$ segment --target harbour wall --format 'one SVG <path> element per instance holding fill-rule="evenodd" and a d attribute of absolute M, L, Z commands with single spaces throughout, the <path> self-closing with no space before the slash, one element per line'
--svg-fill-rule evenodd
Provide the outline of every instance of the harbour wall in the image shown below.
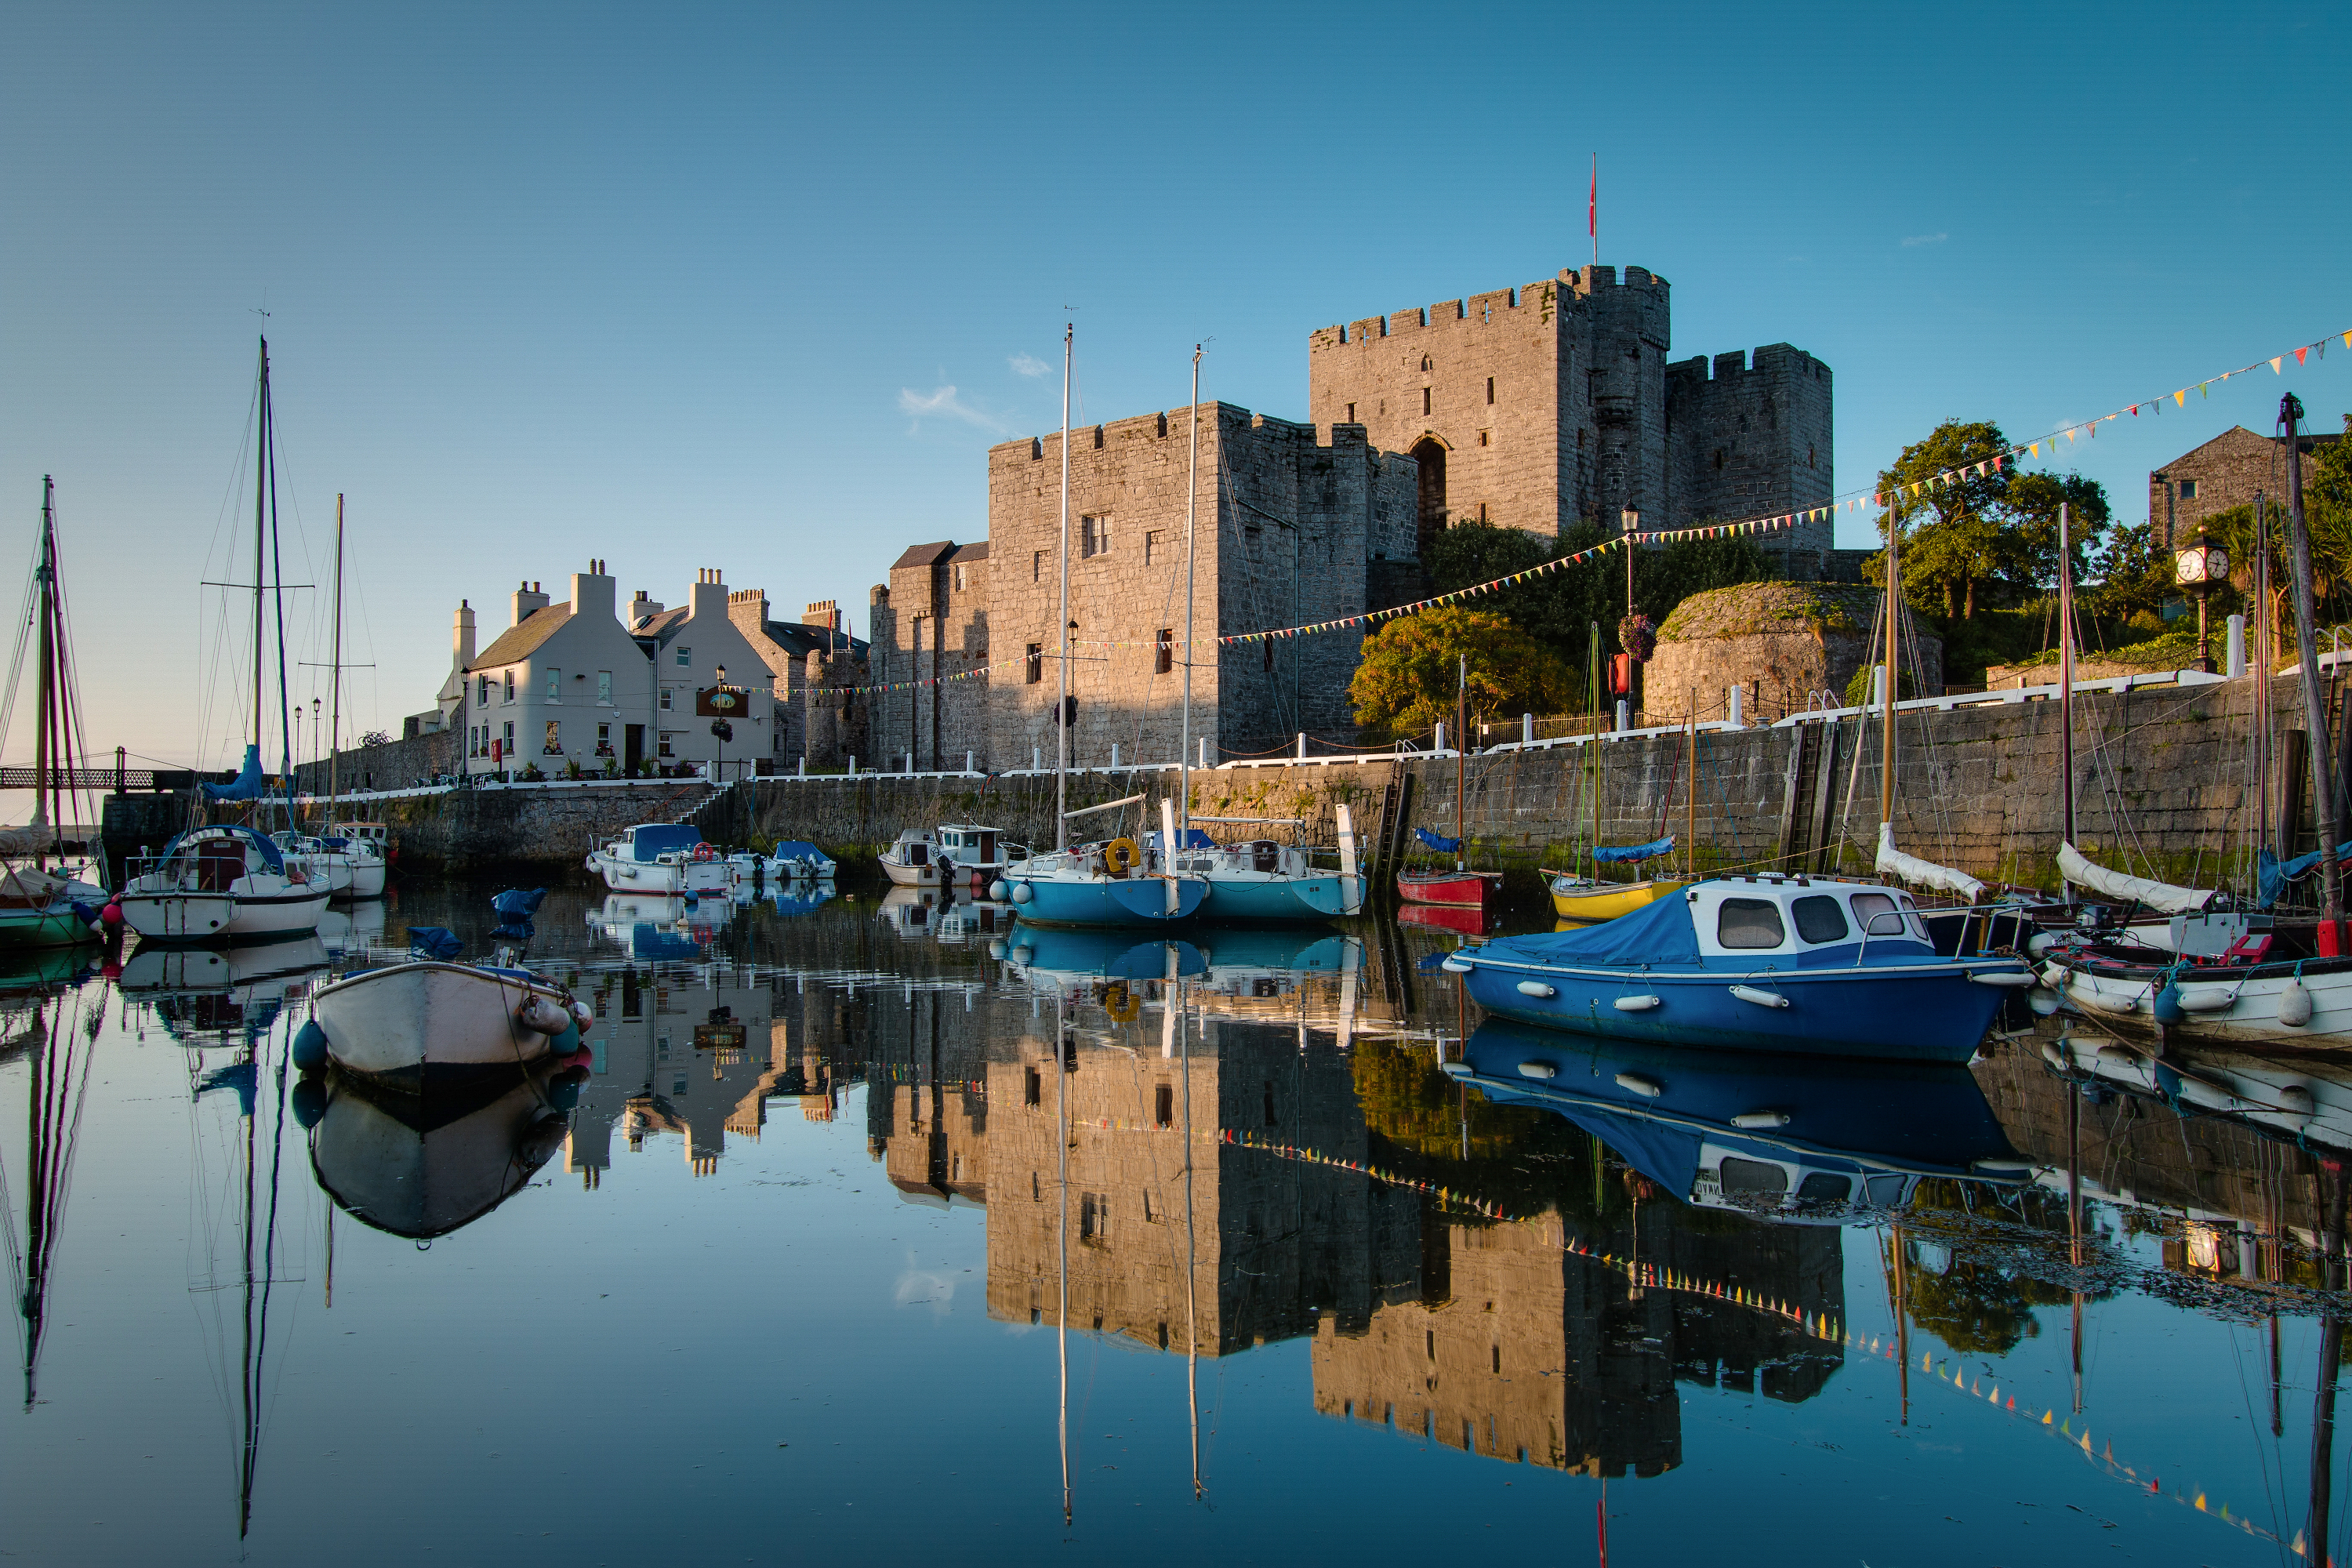
<path fill-rule="evenodd" d="M 1339 758 L 1196 771 L 1191 779 L 1195 816 L 1301 818 L 1328 843 L 1339 805 L 1348 805 L 1371 859 L 1416 852 L 1411 828 L 1470 838 L 1472 863 L 1517 872 L 1572 864 L 1580 844 L 1636 844 L 1669 835 L 1696 843 L 1699 868 L 1868 869 L 1876 845 L 1882 731 L 1877 715 L 1845 713 L 1769 727 L 1633 733 L 1591 742 L 1498 747 L 1461 760 L 1447 756 Z M 347 809 L 389 823 L 404 868 L 429 872 L 578 864 L 594 842 L 635 823 L 691 818 L 713 842 L 738 846 L 803 837 L 822 845 L 853 872 L 906 828 L 973 820 L 1034 847 L 1054 843 L 1055 778 L 1030 773 L 746 779 L 719 791 L 696 780 L 528 786 L 360 795 Z M 2144 875 L 2208 886 L 2242 881 L 2259 796 L 2251 754 L 2252 681 L 2245 679 L 2078 694 L 2075 708 L 2076 841 L 2093 858 Z M 1993 880 L 2051 888 L 2061 826 L 2059 704 L 2027 691 L 1914 705 L 1897 715 L 1895 838 L 1904 850 Z M 1094 837 L 1157 825 L 1157 801 L 1177 778 L 1174 768 L 1085 769 L 1067 778 L 1069 810 L 1144 793 L 1147 803 L 1074 821 L 1073 837 Z M 2298 736 L 2305 724 L 2296 679 L 2273 682 L 2280 742 L 2270 771 L 2272 812 L 2299 807 L 2298 847 L 2315 844 Z"/>

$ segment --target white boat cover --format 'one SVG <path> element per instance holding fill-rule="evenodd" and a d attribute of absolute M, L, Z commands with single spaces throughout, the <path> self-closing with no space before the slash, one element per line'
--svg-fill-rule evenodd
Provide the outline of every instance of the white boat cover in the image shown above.
<path fill-rule="evenodd" d="M 56 828 L 47 825 L 33 825 L 25 826 L 0 828 L 0 856 L 13 856 L 37 854 L 53 849 L 58 841 Z"/>
<path fill-rule="evenodd" d="M 2066 881 L 2113 899 L 2133 902 L 2167 914 L 2203 912 L 2217 895 L 2217 890 L 2195 889 L 2135 877 L 2101 868 L 2088 861 L 2071 843 L 2062 843 L 2056 864 Z"/>
<path fill-rule="evenodd" d="M 1979 901 L 1986 889 L 1984 883 L 1968 874 L 1898 851 L 1894 843 L 1891 823 L 1882 822 L 1874 867 L 1878 875 L 1894 877 L 1910 885 L 1951 894 L 1973 903 Z"/>

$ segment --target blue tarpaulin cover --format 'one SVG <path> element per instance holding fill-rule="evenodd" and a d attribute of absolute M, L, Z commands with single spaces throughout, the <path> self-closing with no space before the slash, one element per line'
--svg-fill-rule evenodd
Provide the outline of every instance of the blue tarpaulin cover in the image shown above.
<path fill-rule="evenodd" d="M 284 866 L 281 851 L 274 842 L 251 829 L 238 825 L 215 825 L 205 827 L 190 829 L 173 837 L 165 847 L 160 859 L 170 861 L 186 841 L 194 839 L 229 837 L 240 840 L 260 858 L 262 863 L 271 871 L 283 873 Z"/>
<path fill-rule="evenodd" d="M 412 926 L 408 933 L 412 951 L 421 952 L 431 958 L 446 961 L 456 959 L 463 949 L 463 944 L 454 932 L 446 928 L 425 926 Z"/>
<path fill-rule="evenodd" d="M 1449 853 L 1457 852 L 1462 848 L 1463 839 L 1443 837 L 1433 834 L 1425 828 L 1416 827 L 1414 831 L 1420 841 L 1432 849 Z"/>
<path fill-rule="evenodd" d="M 268 781 L 262 770 L 257 745 L 247 745 L 238 778 L 227 784 L 202 784 L 199 788 L 206 800 L 248 800 L 261 798 L 269 793 Z"/>
<path fill-rule="evenodd" d="M 2299 880 L 2318 866 L 2321 858 L 2320 852 L 2315 850 L 2283 862 L 2278 860 L 2269 847 L 2263 847 L 2258 854 L 2258 908 L 2269 910 L 2283 894 L 2288 883 Z M 2348 841 L 2336 851 L 2339 863 L 2352 861 L 2352 841 Z"/>
<path fill-rule="evenodd" d="M 692 825 L 647 825 L 635 829 L 631 842 L 634 859 L 641 863 L 652 862 L 661 854 L 692 849 L 703 840 L 700 831 Z"/>
<path fill-rule="evenodd" d="M 1647 965 L 1697 966 L 1702 963 L 1690 904 L 1685 897 L 1667 897 L 1610 921 L 1564 931 L 1503 938 L 1486 943 L 1481 953 L 1506 961 L 1580 966 L 1637 967 Z"/>
<path fill-rule="evenodd" d="M 1591 851 L 1593 860 L 1601 863 L 1618 863 L 1641 860 L 1672 852 L 1675 846 L 1675 837 L 1668 837 L 1642 845 L 1624 847 L 1595 847 Z"/>
<path fill-rule="evenodd" d="M 509 889 L 495 895 L 491 901 L 494 911 L 507 917 L 521 916 L 527 919 L 535 913 L 546 896 L 547 889 L 539 888 L 529 889 Z"/>
<path fill-rule="evenodd" d="M 827 858 L 815 844 L 806 841 L 780 841 L 775 846 L 772 853 L 774 858 L 786 860 Z"/>

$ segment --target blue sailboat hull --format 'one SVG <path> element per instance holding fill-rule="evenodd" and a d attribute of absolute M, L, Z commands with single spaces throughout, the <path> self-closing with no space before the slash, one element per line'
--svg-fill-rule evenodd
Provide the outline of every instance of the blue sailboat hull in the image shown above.
<path fill-rule="evenodd" d="M 2001 1003 L 2002 990 L 1970 981 L 1972 968 L 2015 970 L 2015 963 L 1974 964 L 1947 961 L 1868 967 L 1803 969 L 1761 973 L 1703 969 L 1671 972 L 1514 964 L 1478 959 L 1466 973 L 1470 999 L 1490 1013 L 1525 1024 L 1617 1039 L 1805 1055 L 1962 1063 L 1970 1059 Z M 1742 998 L 1733 986 L 1786 999 L 1786 1007 Z M 1618 1001 L 1654 995 L 1657 1004 L 1629 1012 Z M 1552 995 L 1532 994 L 1522 986 L 1551 990 Z"/>
<path fill-rule="evenodd" d="M 1337 872 L 1307 878 L 1268 878 L 1230 879 L 1209 875 L 1203 918 L 1223 921 L 1302 923 L 1327 921 L 1350 912 L 1341 878 Z"/>
<path fill-rule="evenodd" d="M 1020 908 L 1019 919 L 1034 924 L 1084 927 L 1163 926 L 1198 917 L 1209 891 L 1206 883 L 1196 879 L 1178 879 L 1176 909 L 1168 910 L 1167 882 L 1160 879 L 1092 878 L 1068 880 L 1043 877 L 1032 879 L 1008 879 Z M 1016 896 L 1019 889 L 1026 888 L 1033 897 L 1024 901 Z"/>

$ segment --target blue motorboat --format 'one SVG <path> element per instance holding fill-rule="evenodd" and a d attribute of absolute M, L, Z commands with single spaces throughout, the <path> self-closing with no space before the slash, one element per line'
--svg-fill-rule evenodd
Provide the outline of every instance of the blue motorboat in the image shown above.
<path fill-rule="evenodd" d="M 1950 1178 L 2015 1184 L 2030 1174 L 1970 1073 L 1950 1063 L 1843 1060 L 1573 1038 L 1556 1032 L 1496 1020 L 1474 1031 L 1462 1061 L 1444 1063 L 1444 1070 L 1501 1103 L 1521 1103 L 1556 1112 L 1601 1140 L 1654 1182 L 1685 1202 L 1801 1223 L 1843 1223 L 1866 1213 L 1903 1207 L 1921 1179 Z"/>
<path fill-rule="evenodd" d="M 1443 967 L 1465 974 L 1471 999 L 1486 1011 L 1527 1024 L 1618 1038 L 1796 1054 L 1965 1063 L 1974 1053 L 2007 991 L 2034 984 L 2022 960 L 2007 956 L 1938 956 L 1908 895 L 1874 881 L 1759 874 L 1706 881 L 1605 924 L 1565 931 L 1495 939 L 1449 954 Z"/>
<path fill-rule="evenodd" d="M 1020 920 L 1032 924 L 1096 928 L 1164 926 L 1192 920 L 1201 914 L 1210 889 L 1205 879 L 1168 868 L 1155 837 L 1143 847 L 1125 837 L 1031 857 L 1018 871 L 1008 869 L 991 891 L 1017 906 Z"/>

